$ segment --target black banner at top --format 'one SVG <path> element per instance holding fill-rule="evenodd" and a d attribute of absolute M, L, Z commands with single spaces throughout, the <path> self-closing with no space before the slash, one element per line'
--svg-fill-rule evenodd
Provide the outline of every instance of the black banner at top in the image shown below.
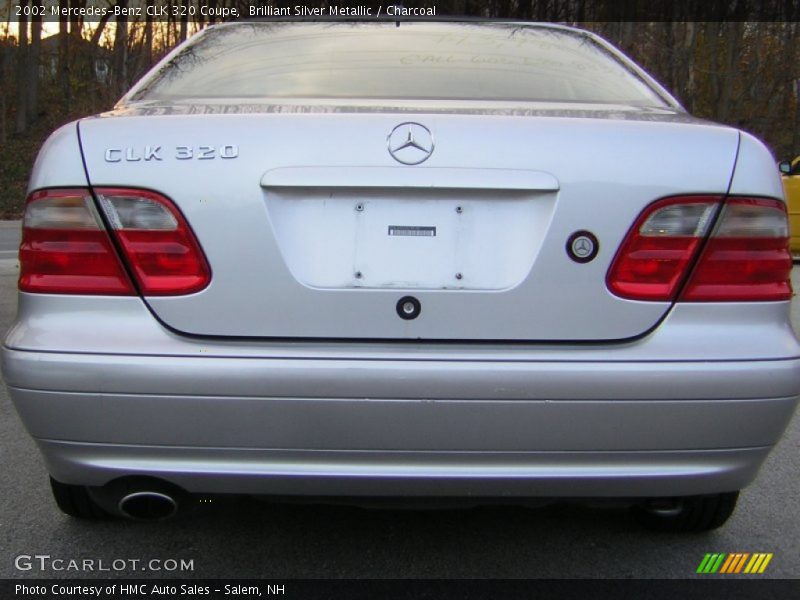
<path fill-rule="evenodd" d="M 88 23 L 126 20 L 130 22 L 188 22 L 205 24 L 244 19 L 379 19 L 395 20 L 422 19 L 447 19 L 468 17 L 577 23 L 586 22 L 620 22 L 629 21 L 652 22 L 714 21 L 723 22 L 800 22 L 800 3 L 796 0 L 464 0 L 151 0 L 0 0 L 0 16 L 11 21 L 38 19 L 48 22 L 79 21 Z"/>

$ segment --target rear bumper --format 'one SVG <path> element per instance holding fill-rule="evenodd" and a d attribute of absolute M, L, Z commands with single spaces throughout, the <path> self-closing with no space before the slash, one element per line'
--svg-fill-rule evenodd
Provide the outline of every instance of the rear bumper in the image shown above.
<path fill-rule="evenodd" d="M 797 404 L 800 360 L 712 361 L 603 361 L 302 358 L 264 358 L 221 356 L 156 356 L 38 352 L 3 349 L 4 374 L 19 415 L 40 446 L 52 475 L 63 482 L 97 486 L 124 475 L 149 475 L 166 479 L 192 492 L 334 495 L 580 496 L 671 496 L 729 491 L 746 487 L 787 425 Z"/>
<path fill-rule="evenodd" d="M 643 339 L 606 344 L 558 345 L 379 343 L 198 339 L 177 335 L 160 326 L 140 299 L 20 294 L 19 316 L 2 350 L 3 374 L 19 414 L 42 450 L 52 476 L 65 483 L 100 485 L 123 475 L 153 475 L 195 492 L 331 495 L 562 496 L 673 496 L 737 490 L 748 484 L 790 420 L 800 393 L 800 346 L 788 322 L 788 303 L 677 305 L 658 328 Z"/>
<path fill-rule="evenodd" d="M 289 496 L 474 497 L 493 498 L 506 497 L 650 497 L 691 495 L 740 490 L 752 481 L 771 447 L 722 450 L 635 452 L 472 452 L 298 451 L 224 448 L 202 448 L 74 443 L 38 440 L 52 476 L 61 481 L 98 486 L 121 476 L 142 474 L 167 480 L 194 494 L 239 493 Z"/>

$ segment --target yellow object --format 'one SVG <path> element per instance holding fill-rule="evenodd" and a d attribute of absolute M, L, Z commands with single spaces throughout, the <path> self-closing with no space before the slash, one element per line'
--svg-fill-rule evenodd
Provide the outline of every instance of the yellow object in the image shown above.
<path fill-rule="evenodd" d="M 800 155 L 792 161 L 793 168 L 792 174 L 782 176 L 789 218 L 790 242 L 790 251 L 794 254 L 800 254 Z"/>

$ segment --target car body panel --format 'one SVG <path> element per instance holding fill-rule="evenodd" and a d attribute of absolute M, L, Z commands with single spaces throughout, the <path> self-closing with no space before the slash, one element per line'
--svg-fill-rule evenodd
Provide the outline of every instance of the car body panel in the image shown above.
<path fill-rule="evenodd" d="M 163 193 L 177 203 L 200 240 L 214 275 L 209 287 L 190 296 L 147 298 L 148 304 L 161 321 L 178 331 L 198 335 L 243 337 L 480 340 L 610 340 L 638 336 L 654 326 L 669 307 L 669 303 L 635 302 L 613 296 L 605 286 L 604 275 L 620 242 L 642 208 L 658 198 L 684 192 L 725 194 L 730 184 L 739 138 L 736 130 L 698 123 L 634 120 L 403 115 L 311 114 L 117 117 L 82 120 L 79 133 L 92 186 L 134 185 Z M 426 169 L 506 169 L 544 174 L 558 181 L 559 191 L 486 189 L 484 194 L 449 188 L 415 187 L 415 174 Z M 418 167 L 399 166 L 386 150 L 386 135 L 403 120 L 423 121 L 440 141 L 430 159 Z M 594 261 L 581 265 L 569 259 L 564 247 L 571 233 L 585 228 L 600 240 L 600 252 Z M 238 158 L 201 161 L 175 159 L 169 152 L 179 145 L 221 147 L 231 144 L 238 146 Z M 263 178 L 276 169 L 308 168 L 321 165 L 311 191 L 302 185 L 261 186 Z M 109 139 L 118 149 L 161 146 L 164 160 L 106 162 Z M 386 238 L 386 227 L 394 225 L 431 225 L 443 232 L 436 238 Z M 493 272 L 506 268 L 521 231 L 513 225 L 527 222 L 536 234 L 509 276 Z M 343 186 L 339 169 L 361 182 L 376 168 L 394 172 L 390 187 Z M 438 279 L 408 282 L 402 275 L 413 271 L 428 251 L 440 266 Z M 399 299 L 411 292 L 423 305 L 419 319 L 399 320 L 394 308 Z M 479 213 L 483 227 L 476 229 L 471 207 L 489 206 L 503 202 L 508 218 Z M 469 257 L 456 248 L 483 247 L 497 249 L 496 257 Z M 330 267 L 330 279 L 309 276 L 309 266 L 324 260 Z M 308 219 L 308 212 L 324 212 L 332 227 Z"/>
<path fill-rule="evenodd" d="M 141 299 L 74 297 L 22 294 L 19 322 L 11 330 L 3 352 L 3 372 L 17 408 L 46 457 L 49 469 L 63 481 L 99 485 L 128 474 L 145 474 L 175 482 L 189 490 L 295 494 L 452 494 L 538 496 L 557 495 L 660 495 L 737 489 L 751 481 L 768 451 L 781 434 L 797 404 L 800 346 L 783 318 L 789 303 L 699 305 L 676 304 L 660 327 L 639 341 L 596 345 L 279 342 L 193 338 L 177 335 L 156 322 Z"/>
<path fill-rule="evenodd" d="M 341 349 L 303 349 L 297 358 L 214 357 L 215 349 L 173 356 L 68 354 L 4 350 L 2 366 L 18 411 L 44 453 L 51 473 L 64 482 L 99 486 L 126 475 L 146 475 L 171 481 L 190 491 L 275 494 L 546 496 L 554 495 L 643 496 L 707 493 L 746 486 L 795 411 L 800 360 L 668 361 L 619 360 L 608 348 L 585 350 L 580 361 L 539 348 L 517 353 L 472 348 L 470 359 L 455 359 L 449 348 L 394 350 L 395 357 L 375 358 L 369 346 L 348 349 L 364 358 L 340 357 Z M 646 356 L 647 342 L 641 341 L 638 359 Z"/>
<path fill-rule="evenodd" d="M 132 446 L 40 440 L 38 446 L 45 458 L 49 471 L 60 480 L 96 486 L 108 481 L 144 473 L 168 481 L 196 495 L 236 493 L 278 496 L 375 497 L 413 498 L 459 497 L 478 502 L 501 499 L 509 503 L 537 498 L 581 497 L 642 498 L 716 493 L 722 490 L 739 490 L 751 483 L 771 447 L 721 450 L 662 452 L 547 452 L 506 453 L 502 452 L 402 453 L 291 451 L 236 449 Z"/>
<path fill-rule="evenodd" d="M 750 134 L 741 131 L 735 171 L 732 178 L 729 193 L 734 195 L 779 198 L 783 199 L 783 191 L 779 174 L 775 168 L 775 162 L 770 152 L 762 142 Z"/>
<path fill-rule="evenodd" d="M 179 47 L 136 85 L 115 110 L 62 128 L 43 146 L 29 188 L 136 188 L 154 191 L 174 201 L 206 254 L 212 275 L 209 287 L 185 296 L 155 297 L 20 293 L 17 319 L 4 340 L 1 366 L 12 400 L 56 480 L 67 485 L 112 487 L 129 476 L 155 478 L 194 493 L 506 497 L 577 496 L 667 497 L 737 491 L 751 482 L 791 418 L 800 397 L 800 345 L 789 320 L 790 302 L 652 302 L 625 300 L 610 293 L 605 277 L 626 234 L 646 207 L 663 197 L 693 195 L 783 197 L 771 154 L 758 140 L 735 129 L 695 120 L 644 72 L 592 34 L 574 33 L 623 65 L 631 77 L 651 88 L 654 105 L 460 98 L 190 98 L 154 101 L 136 99 L 192 43 Z M 390 134 L 403 123 L 424 126 L 432 135 L 430 157 L 416 166 L 392 159 Z M 569 258 L 566 240 L 584 229 L 600 240 L 596 258 L 584 263 Z M 411 294 L 422 304 L 418 319 L 400 319 L 397 300 Z M 436 241 L 421 236 L 390 240 L 393 225 L 438 232 Z M 439 25 L 462 34 L 478 25 Z"/>
<path fill-rule="evenodd" d="M 28 193 L 40 189 L 60 187 L 86 187 L 88 183 L 83 163 L 79 137 L 77 123 L 69 123 L 59 128 L 46 140 L 41 149 L 34 164 L 28 184 Z"/>
<path fill-rule="evenodd" d="M 186 356 L 270 359 L 327 359 L 438 360 L 450 358 L 463 361 L 546 361 L 573 362 L 615 360 L 636 362 L 659 361 L 734 361 L 795 359 L 800 356 L 800 346 L 790 323 L 788 302 L 740 303 L 678 303 L 670 310 L 659 327 L 639 339 L 613 343 L 592 344 L 471 343 L 440 343 L 409 341 L 364 342 L 267 340 L 210 338 L 181 335 L 159 324 L 141 298 L 54 295 L 20 293 L 17 319 L 6 335 L 3 348 L 37 353 L 48 352 L 96 356 Z M 69 369 L 60 373 L 69 377 Z M 156 378 L 156 392 L 161 382 Z M 139 378 L 137 386 L 145 385 Z"/>

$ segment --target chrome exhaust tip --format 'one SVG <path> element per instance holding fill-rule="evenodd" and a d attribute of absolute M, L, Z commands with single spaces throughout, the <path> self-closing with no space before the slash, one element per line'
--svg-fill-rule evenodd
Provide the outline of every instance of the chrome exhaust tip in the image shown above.
<path fill-rule="evenodd" d="M 178 502 L 174 497 L 164 492 L 148 490 L 142 490 L 125 495 L 119 500 L 118 507 L 119 513 L 128 518 L 136 520 L 163 520 L 174 516 L 178 510 Z"/>

